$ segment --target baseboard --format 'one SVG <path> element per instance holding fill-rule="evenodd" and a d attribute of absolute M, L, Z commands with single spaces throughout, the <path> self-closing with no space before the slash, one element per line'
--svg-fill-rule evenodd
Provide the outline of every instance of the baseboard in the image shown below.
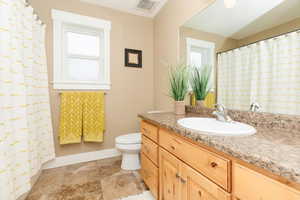
<path fill-rule="evenodd" d="M 60 167 L 64 166 L 78 163 L 91 161 L 120 156 L 121 154 L 117 149 L 113 148 L 114 149 L 106 149 L 98 151 L 89 152 L 71 155 L 59 157 L 57 157 L 53 160 L 48 162 L 43 165 L 43 169 L 48 169 Z"/>

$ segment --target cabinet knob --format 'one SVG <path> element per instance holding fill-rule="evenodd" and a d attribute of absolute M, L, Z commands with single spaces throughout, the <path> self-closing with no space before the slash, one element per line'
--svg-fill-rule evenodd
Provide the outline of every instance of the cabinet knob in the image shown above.
<path fill-rule="evenodd" d="M 202 194 L 202 193 L 199 189 L 198 193 L 201 198 Z"/>
<path fill-rule="evenodd" d="M 186 179 L 185 181 L 182 177 L 181 180 L 181 181 L 184 185 L 186 183 Z"/>
<path fill-rule="evenodd" d="M 175 147 L 172 145 L 170 146 L 172 150 L 175 150 Z"/>
<path fill-rule="evenodd" d="M 215 162 L 211 162 L 211 164 L 210 164 L 212 168 L 214 168 L 218 166 L 219 165 Z"/>
<path fill-rule="evenodd" d="M 176 174 L 176 178 L 179 179 L 180 177 L 177 172 Z"/>

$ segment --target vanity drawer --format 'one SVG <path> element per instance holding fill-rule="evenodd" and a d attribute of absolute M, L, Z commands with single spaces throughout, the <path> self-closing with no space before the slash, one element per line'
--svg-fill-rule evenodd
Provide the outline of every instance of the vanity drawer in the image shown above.
<path fill-rule="evenodd" d="M 156 167 L 142 152 L 141 154 L 141 176 L 145 183 L 149 188 L 155 198 L 157 199 L 158 195 L 158 167 Z"/>
<path fill-rule="evenodd" d="M 142 121 L 141 124 L 141 130 L 142 134 L 146 136 L 155 142 L 158 142 L 158 128 L 155 126 L 151 124 L 144 121 Z"/>
<path fill-rule="evenodd" d="M 235 163 L 233 166 L 233 195 L 235 196 L 234 200 L 300 200 L 300 192 L 293 189 L 283 184 L 263 175 L 252 170 Z"/>
<path fill-rule="evenodd" d="M 173 154 L 194 168 L 227 191 L 230 192 L 231 189 L 230 184 L 230 173 L 231 161 L 223 158 L 216 154 L 208 151 L 196 145 L 182 139 L 164 129 L 160 129 L 159 134 L 159 144 Z"/>
<path fill-rule="evenodd" d="M 141 152 L 145 155 L 156 165 L 158 165 L 158 145 L 151 140 L 144 136 L 142 136 L 142 145 Z"/>

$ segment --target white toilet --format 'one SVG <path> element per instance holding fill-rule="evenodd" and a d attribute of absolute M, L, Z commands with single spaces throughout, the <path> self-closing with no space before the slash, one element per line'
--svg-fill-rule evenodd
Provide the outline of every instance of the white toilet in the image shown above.
<path fill-rule="evenodd" d="M 136 170 L 141 168 L 139 155 L 141 148 L 141 141 L 142 143 L 141 133 L 131 133 L 133 134 L 124 135 L 116 137 L 115 141 L 116 143 L 116 147 L 122 154 L 122 161 L 121 168 L 125 170 Z"/>

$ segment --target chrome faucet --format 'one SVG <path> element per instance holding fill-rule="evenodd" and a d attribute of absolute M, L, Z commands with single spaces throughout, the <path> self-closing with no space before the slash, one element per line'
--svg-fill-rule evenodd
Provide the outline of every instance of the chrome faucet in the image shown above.
<path fill-rule="evenodd" d="M 229 115 L 228 114 L 226 109 L 224 105 L 220 104 L 216 104 L 215 107 L 216 110 L 211 114 L 215 115 L 217 120 L 223 122 L 233 122 L 233 121 Z"/>
<path fill-rule="evenodd" d="M 255 112 L 256 112 L 260 111 L 261 107 L 257 102 L 253 102 L 250 106 L 250 111 Z"/>

